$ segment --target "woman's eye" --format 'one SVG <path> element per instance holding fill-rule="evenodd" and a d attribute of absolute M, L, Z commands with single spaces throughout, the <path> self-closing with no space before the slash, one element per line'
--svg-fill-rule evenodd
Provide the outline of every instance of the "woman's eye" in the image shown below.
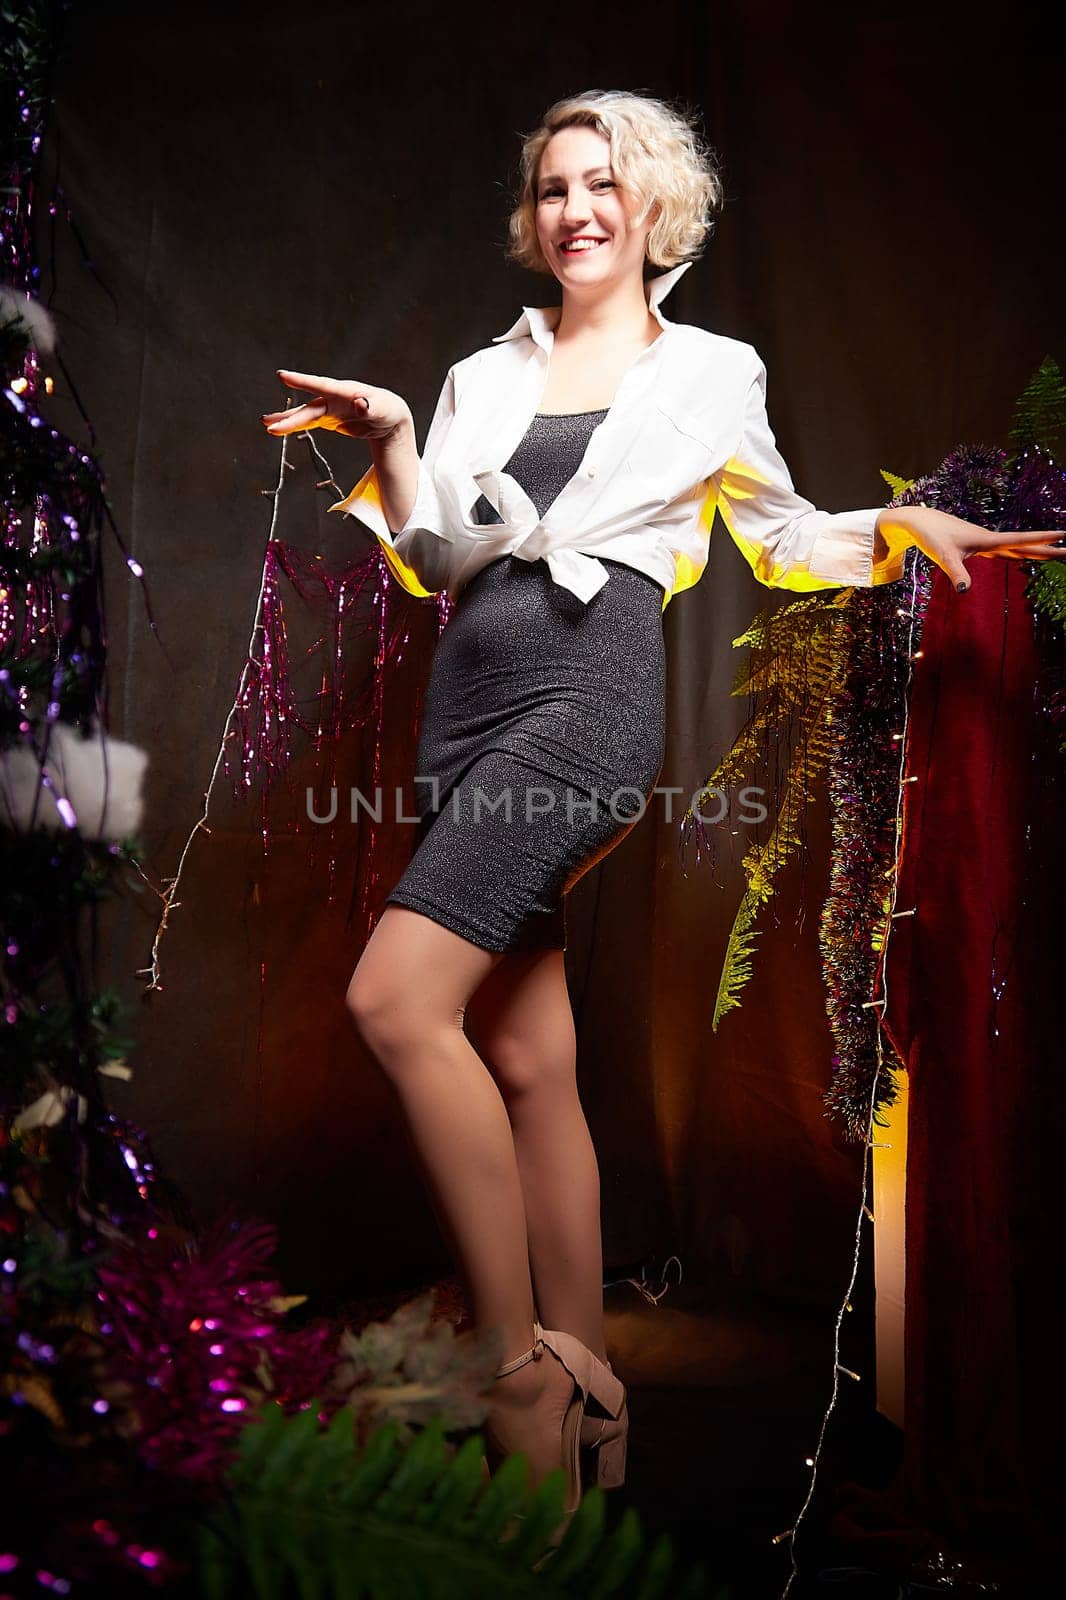
<path fill-rule="evenodd" d="M 617 186 L 613 180 L 597 180 L 592 185 L 593 189 L 609 189 Z M 539 197 L 540 201 L 560 196 L 561 192 L 558 188 L 542 191 Z"/>

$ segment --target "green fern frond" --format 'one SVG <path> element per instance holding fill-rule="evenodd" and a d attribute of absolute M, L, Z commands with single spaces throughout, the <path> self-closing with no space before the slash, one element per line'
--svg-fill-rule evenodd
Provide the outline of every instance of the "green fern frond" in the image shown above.
<path fill-rule="evenodd" d="M 596 1486 L 586 1492 L 557 1549 L 548 1542 L 563 1513 L 565 1482 L 561 1468 L 531 1492 L 524 1455 L 510 1455 L 486 1484 L 482 1472 L 483 1439 L 472 1433 L 455 1449 L 447 1440 L 442 1419 L 435 1417 L 411 1439 L 404 1440 L 396 1418 L 385 1422 L 358 1453 L 352 1411 L 342 1407 L 322 1430 L 318 1402 L 292 1418 L 271 1403 L 242 1430 L 225 1504 L 213 1510 L 198 1529 L 196 1577 L 205 1600 L 375 1600 L 397 1600 L 415 1594 L 430 1600 L 499 1600 L 528 1595 L 614 1594 L 644 1600 L 670 1593 L 697 1599 L 710 1593 L 707 1576 L 698 1565 L 681 1581 L 675 1574 L 670 1538 L 661 1535 L 650 1547 L 636 1512 L 628 1508 L 613 1531 L 605 1531 L 605 1495 Z"/>
<path fill-rule="evenodd" d="M 797 625 L 806 621 L 811 613 L 819 614 L 824 610 L 833 606 L 835 597 L 819 592 L 804 596 L 771 610 L 764 610 L 757 613 L 743 633 L 731 642 L 736 649 L 745 646 L 757 649 L 796 633 Z"/>
<path fill-rule="evenodd" d="M 712 1022 L 714 1032 L 723 1016 L 741 1004 L 741 991 L 752 975 L 757 935 L 754 924 L 761 908 L 771 899 L 780 870 L 802 847 L 802 821 L 813 800 L 813 779 L 828 763 L 836 738 L 830 711 L 845 676 L 845 653 L 839 643 L 847 619 L 846 596 L 817 594 L 795 601 L 771 614 L 761 612 L 734 643 L 750 645 L 750 655 L 735 677 L 733 693 L 748 693 L 756 704 L 750 718 L 704 787 L 696 808 L 707 790 L 722 789 L 766 765 L 765 751 L 772 748 L 777 772 L 784 763 L 784 774 L 776 779 L 777 813 L 766 842 L 747 851 L 743 864 L 747 886 L 728 938 Z"/>
<path fill-rule="evenodd" d="M 744 779 L 757 763 L 763 736 L 771 724 L 760 719 L 753 719 L 738 735 L 732 747 L 723 757 L 719 764 L 698 793 L 698 804 L 702 809 L 707 791 L 717 788 L 723 789 Z"/>
<path fill-rule="evenodd" d="M 731 693 L 736 696 L 748 695 L 759 704 L 703 788 L 725 787 L 748 774 L 768 736 L 789 728 L 798 712 L 803 721 L 819 722 L 821 715 L 822 683 L 835 671 L 838 680 L 842 657 L 837 647 L 843 614 L 839 595 L 830 599 L 819 595 L 808 596 L 780 609 L 775 615 L 760 614 L 734 644 L 751 646 L 750 653 L 736 670 Z"/>
<path fill-rule="evenodd" d="M 894 499 L 911 488 L 916 480 L 904 478 L 885 469 L 880 469 L 880 474 L 891 491 L 891 498 Z"/>
<path fill-rule="evenodd" d="M 1066 381 L 1057 362 L 1050 355 L 1045 357 L 1017 401 L 1008 439 L 1012 446 L 1019 448 L 1034 444 L 1053 454 L 1066 425 Z"/>
<path fill-rule="evenodd" d="M 712 1020 L 712 1032 L 716 1032 L 722 1018 L 730 1011 L 741 1006 L 740 992 L 752 976 L 752 966 L 759 930 L 753 926 L 761 902 L 756 895 L 745 893 L 737 912 L 728 940 Z"/>

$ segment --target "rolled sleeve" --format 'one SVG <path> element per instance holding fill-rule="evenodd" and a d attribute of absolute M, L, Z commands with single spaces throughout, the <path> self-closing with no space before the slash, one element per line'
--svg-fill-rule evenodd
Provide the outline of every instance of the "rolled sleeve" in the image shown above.
<path fill-rule="evenodd" d="M 389 527 L 383 508 L 377 470 L 372 465 L 346 497 L 328 508 L 358 518 L 374 532 L 391 573 L 407 592 L 419 597 L 431 597 L 446 586 L 450 541 L 444 509 L 435 484 L 434 468 L 455 413 L 454 371 L 450 369 L 435 408 L 420 461 L 414 505 L 404 526 L 395 533 Z"/>
<path fill-rule="evenodd" d="M 766 586 L 805 591 L 837 586 L 867 587 L 899 579 L 904 568 L 902 551 L 875 563 L 876 523 L 881 507 L 831 513 L 820 510 L 795 490 L 788 468 L 777 447 L 766 411 L 766 368 L 760 359 L 746 397 L 742 434 L 735 454 L 712 478 L 719 513 L 757 579 Z"/>

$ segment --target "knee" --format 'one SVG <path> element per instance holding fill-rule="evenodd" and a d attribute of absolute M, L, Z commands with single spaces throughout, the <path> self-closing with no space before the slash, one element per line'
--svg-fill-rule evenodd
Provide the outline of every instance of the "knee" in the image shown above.
<path fill-rule="evenodd" d="M 472 1042 L 493 1075 L 502 1096 L 508 1104 L 519 1103 L 531 1097 L 570 1091 L 576 1088 L 575 1064 L 571 1057 L 516 1033 L 496 1031 L 481 1039 Z"/>
<path fill-rule="evenodd" d="M 392 984 L 370 983 L 357 969 L 349 983 L 345 997 L 346 1008 L 357 1034 L 362 1041 L 379 1060 L 387 1059 L 401 1043 L 404 1009 L 403 998 Z"/>
<path fill-rule="evenodd" d="M 346 1008 L 359 1037 L 379 1062 L 386 1067 L 409 1058 L 431 1040 L 439 1021 L 432 1009 L 418 1001 L 405 985 L 368 979 L 357 968 L 347 988 L 345 999 Z M 463 1025 L 463 1012 L 461 1007 L 452 1022 L 460 1032 Z"/>

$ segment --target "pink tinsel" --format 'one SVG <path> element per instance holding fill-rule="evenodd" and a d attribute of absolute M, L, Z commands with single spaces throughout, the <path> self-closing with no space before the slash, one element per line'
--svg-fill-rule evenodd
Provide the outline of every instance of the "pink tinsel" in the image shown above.
<path fill-rule="evenodd" d="M 107 1342 L 105 1399 L 125 1414 L 125 1427 L 146 1463 L 211 1490 L 219 1484 L 242 1426 L 260 1403 L 271 1398 L 289 1408 L 301 1408 L 324 1393 L 337 1357 L 338 1330 L 327 1323 L 287 1330 L 282 1289 L 269 1267 L 276 1245 L 276 1230 L 268 1224 L 237 1220 L 228 1213 L 199 1240 L 165 1246 L 148 1239 L 120 1251 L 99 1268 L 99 1326 Z"/>

